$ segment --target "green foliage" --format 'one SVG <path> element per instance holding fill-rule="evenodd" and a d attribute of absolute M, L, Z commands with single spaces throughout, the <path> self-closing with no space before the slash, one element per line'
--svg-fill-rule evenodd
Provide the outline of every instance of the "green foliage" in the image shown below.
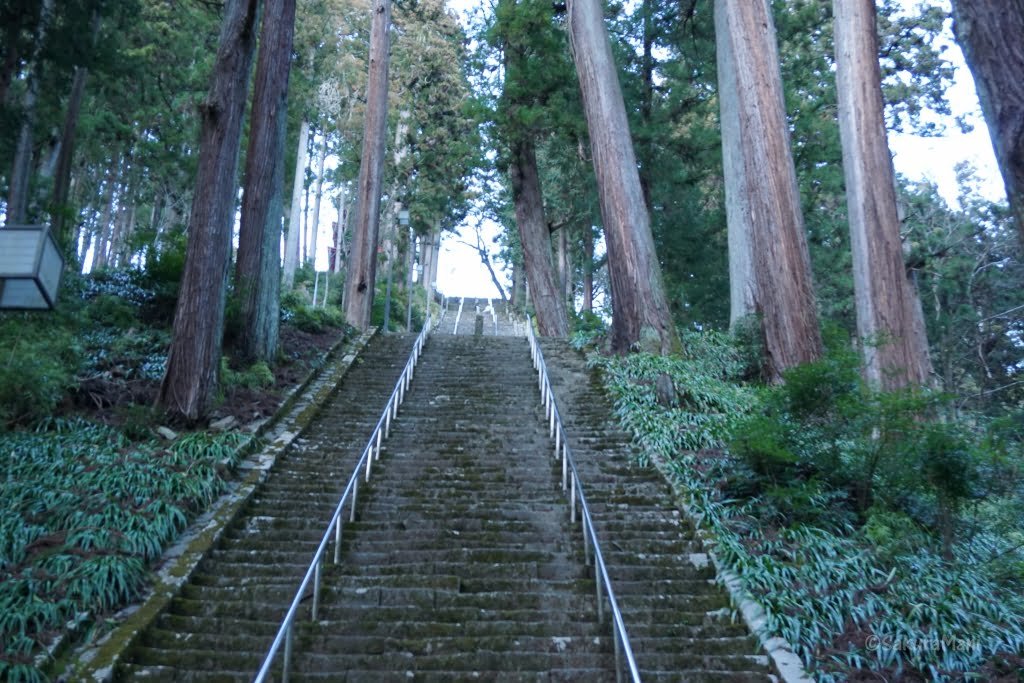
<path fill-rule="evenodd" d="M 19 424 L 27 424 L 51 414 L 64 399 L 69 389 L 75 386 L 75 374 L 80 363 L 80 349 L 60 317 L 51 318 L 30 314 L 0 314 L 0 430 Z"/>
<path fill-rule="evenodd" d="M 11 680 L 35 680 L 29 657 L 46 638 L 86 612 L 93 620 L 114 610 L 138 596 L 148 580 L 148 566 L 185 527 L 190 517 L 210 504 L 225 488 L 219 472 L 234 466 L 251 436 L 233 433 L 219 435 L 191 434 L 166 447 L 151 442 L 132 446 L 118 431 L 82 421 L 48 420 L 37 432 L 17 432 L 0 437 L 4 474 L 0 482 L 0 674 Z"/>
<path fill-rule="evenodd" d="M 275 382 L 274 374 L 265 361 L 259 361 L 242 370 L 233 370 L 230 366 L 228 358 L 223 357 L 221 361 L 221 388 L 226 389 L 237 387 L 252 389 L 260 389 L 273 386 Z"/>
<path fill-rule="evenodd" d="M 344 315 L 338 307 L 330 305 L 313 307 L 301 290 L 294 290 L 282 296 L 281 305 L 281 321 L 292 325 L 305 332 L 319 334 L 331 328 L 345 328 Z"/>
<path fill-rule="evenodd" d="M 725 381 L 738 367 L 737 354 L 724 335 L 710 333 L 705 336 L 684 334 L 684 343 L 694 354 L 692 358 L 684 359 L 648 354 L 632 354 L 623 358 L 591 356 L 592 364 L 604 370 L 606 383 L 615 401 L 616 413 L 625 426 L 636 434 L 644 446 L 653 451 L 666 454 L 720 446 L 731 421 L 751 410 L 754 400 L 751 392 Z M 677 405 L 659 407 L 656 384 L 663 374 L 669 377 L 677 395 Z"/>
<path fill-rule="evenodd" d="M 601 317 L 591 312 L 582 311 L 572 314 L 570 344 L 578 350 L 596 347 L 607 334 L 607 325 Z"/>
<path fill-rule="evenodd" d="M 770 634 L 786 637 L 819 681 L 843 681 L 869 670 L 891 679 L 906 674 L 937 680 L 963 678 L 1024 649 L 1024 486 L 1020 423 L 1011 420 L 942 422 L 935 418 L 948 412 L 947 398 L 925 392 L 882 394 L 867 390 L 860 381 L 856 356 L 829 334 L 833 348 L 821 362 L 792 370 L 783 386 L 755 390 L 739 388 L 727 381 L 744 374 L 744 352 L 722 335 L 689 334 L 685 346 L 699 360 L 659 359 L 645 356 L 597 360 L 620 419 L 645 449 L 662 454 L 697 517 L 710 529 L 718 562 L 738 574 L 744 589 L 766 608 Z M 658 402 L 653 382 L 665 371 L 672 377 L 681 400 L 678 407 Z M 696 440 L 679 436 L 693 421 L 679 413 L 692 412 L 720 425 Z M 728 439 L 732 454 L 710 447 L 718 437 Z M 730 406 L 740 419 L 721 418 L 722 407 Z"/>

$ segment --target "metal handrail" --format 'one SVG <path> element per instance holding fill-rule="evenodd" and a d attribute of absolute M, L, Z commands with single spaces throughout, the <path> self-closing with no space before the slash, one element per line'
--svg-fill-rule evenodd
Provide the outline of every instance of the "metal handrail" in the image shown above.
<path fill-rule="evenodd" d="M 316 621 L 319 608 L 323 565 L 327 549 L 333 536 L 334 544 L 333 563 L 339 564 L 344 511 L 351 498 L 349 521 L 354 523 L 355 519 L 359 480 L 365 467 L 365 480 L 369 483 L 373 462 L 380 459 L 382 441 L 388 437 L 392 421 L 397 418 L 397 412 L 411 383 L 415 369 L 431 329 L 429 311 L 423 329 L 415 341 L 413 349 L 380 418 L 377 423 L 338 503 L 320 543 L 259 671 L 253 683 L 263 683 L 269 676 L 279 650 L 284 647 L 281 681 L 287 683 L 292 657 L 294 626 L 300 605 L 311 582 L 313 583 L 313 600 L 310 619 Z"/>
<path fill-rule="evenodd" d="M 539 376 L 538 383 L 545 409 L 545 418 L 549 423 L 549 432 L 555 443 L 554 458 L 561 458 L 562 470 L 562 488 L 569 496 L 572 523 L 576 523 L 578 499 L 582 524 L 585 561 L 589 566 L 592 552 L 595 568 L 598 616 L 600 622 L 604 621 L 603 597 L 607 598 L 612 614 L 615 645 L 616 676 L 619 683 L 623 680 L 623 657 L 632 683 L 640 683 L 641 679 L 621 612 L 618 605 L 600 546 L 575 462 L 567 442 L 566 432 L 556 404 L 547 369 L 539 343 L 533 331 L 532 319 L 527 315 L 527 333 L 534 367 Z"/>
<path fill-rule="evenodd" d="M 457 332 L 462 313 L 463 308 L 465 301 L 465 297 L 461 297 L 459 306 L 454 325 L 452 334 L 457 336 Z"/>

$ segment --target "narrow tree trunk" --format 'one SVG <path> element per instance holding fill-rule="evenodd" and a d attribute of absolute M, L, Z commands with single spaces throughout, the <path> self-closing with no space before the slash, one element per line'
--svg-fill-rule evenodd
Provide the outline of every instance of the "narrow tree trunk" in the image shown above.
<path fill-rule="evenodd" d="M 310 262 L 315 270 L 316 262 L 316 254 L 318 246 L 318 238 L 321 207 L 323 192 L 325 168 L 325 164 L 327 153 L 327 138 L 325 133 L 324 135 L 319 150 L 317 161 L 317 174 L 310 240 Z"/>
<path fill-rule="evenodd" d="M 390 9 L 390 0 L 374 0 L 372 7 L 373 14 L 371 28 L 370 54 L 364 134 L 357 194 L 357 211 L 346 283 L 345 312 L 347 323 L 361 329 L 369 328 L 375 289 L 380 213 L 381 185 L 383 176 L 387 117 Z"/>
<path fill-rule="evenodd" d="M 441 232 L 440 221 L 435 226 L 433 232 L 433 255 L 430 273 L 427 279 L 431 284 L 432 288 L 436 286 L 438 276 L 441 245 Z"/>
<path fill-rule="evenodd" d="M 9 178 L 9 187 L 6 211 L 6 224 L 24 224 L 28 217 L 31 187 L 33 140 L 39 84 L 42 77 L 42 68 L 40 62 L 40 52 L 53 15 L 55 0 L 43 0 L 35 37 L 35 45 L 32 56 L 22 108 L 22 121 L 17 140 L 11 174 Z"/>
<path fill-rule="evenodd" d="M 195 192 L 189 224 L 185 266 L 181 283 L 166 371 L 157 402 L 170 412 L 191 421 L 197 420 L 209 410 L 218 384 L 222 344 L 226 281 L 228 272 L 235 205 L 239 151 L 249 74 L 256 42 L 257 0 L 227 0 L 210 91 L 201 108 L 201 140 Z"/>
<path fill-rule="evenodd" d="M 642 348 L 666 354 L 681 351 L 681 344 L 670 314 L 640 181 L 622 95 L 605 25 L 601 0 L 568 0 L 569 33 L 587 121 L 609 257 L 609 272 L 614 291 L 613 306 L 612 347 L 619 352 L 627 352 L 639 343 Z"/>
<path fill-rule="evenodd" d="M 593 278 L 594 244 L 593 231 L 588 225 L 584 231 L 583 291 L 582 304 L 582 311 L 593 312 L 593 291 L 594 285 Z"/>
<path fill-rule="evenodd" d="M 522 137 L 513 143 L 510 177 L 517 226 L 522 247 L 526 274 L 530 285 L 539 331 L 543 336 L 564 337 L 568 335 L 568 321 L 564 300 L 560 293 L 556 273 L 552 263 L 550 233 L 545 219 L 542 195 L 533 141 Z"/>
<path fill-rule="evenodd" d="M 839 119 L 851 236 L 858 332 L 865 357 L 865 375 L 869 382 L 886 390 L 927 383 L 931 372 L 927 341 L 915 324 L 916 293 L 907 280 L 902 254 L 892 167 L 884 121 L 874 0 L 834 0 L 835 40 Z"/>
<path fill-rule="evenodd" d="M 338 220 L 334 235 L 335 249 L 333 266 L 332 270 L 336 273 L 342 272 L 343 268 L 343 264 L 347 263 L 347 243 L 346 236 L 349 214 L 349 207 L 347 197 L 347 184 L 342 182 L 337 205 Z"/>
<path fill-rule="evenodd" d="M 113 158 L 111 167 L 107 170 L 106 185 L 106 192 L 98 226 L 96 227 L 91 270 L 95 271 L 107 267 L 108 242 L 110 242 L 113 232 L 114 206 L 118 176 L 121 160 L 120 156 Z"/>
<path fill-rule="evenodd" d="M 291 290 L 294 284 L 295 273 L 298 266 L 300 243 L 300 234 L 302 222 L 302 200 L 304 184 L 309 130 L 309 122 L 304 119 L 301 123 L 291 201 L 291 207 L 284 248 L 282 288 L 286 291 Z"/>
<path fill-rule="evenodd" d="M 1015 0 L 953 0 L 954 31 L 975 81 L 983 114 L 987 124 L 1006 189 L 1007 196 L 1014 213 L 1021 242 L 1024 247 L 1024 77 L 1024 2 Z"/>
<path fill-rule="evenodd" d="M 791 152 L 775 33 L 770 6 L 767 0 L 715 0 L 715 18 L 730 263 L 731 322 L 734 327 L 745 316 L 758 315 L 764 350 L 764 373 L 771 381 L 780 381 L 783 370 L 819 358 L 822 348 L 797 181 Z"/>
<path fill-rule="evenodd" d="M 279 250 L 283 209 L 284 156 L 288 105 L 287 97 L 296 8 L 296 0 L 266 0 L 260 38 L 250 125 L 235 281 L 235 290 L 241 304 L 243 327 L 239 342 L 241 356 L 248 361 L 275 361 L 278 352 L 280 283 L 281 277 Z"/>

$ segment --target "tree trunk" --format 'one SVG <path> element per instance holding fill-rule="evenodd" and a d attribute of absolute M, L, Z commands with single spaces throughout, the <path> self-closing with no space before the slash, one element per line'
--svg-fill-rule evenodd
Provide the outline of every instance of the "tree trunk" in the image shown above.
<path fill-rule="evenodd" d="M 223 24 L 209 93 L 201 108 L 201 139 L 195 191 L 189 224 L 185 266 L 180 288 L 166 370 L 157 402 L 171 413 L 191 421 L 197 420 L 209 411 L 217 389 L 222 346 L 225 293 L 233 231 L 239 152 L 248 81 L 255 46 L 258 0 L 228 0 L 225 6 Z"/>
<path fill-rule="evenodd" d="M 729 248 L 732 327 L 747 316 L 758 315 L 764 351 L 763 370 L 770 381 L 780 381 L 783 370 L 819 358 L 822 348 L 797 180 L 791 152 L 774 26 L 768 0 L 715 0 L 715 22 Z"/>
<path fill-rule="evenodd" d="M 309 122 L 304 119 L 301 123 L 291 201 L 291 206 L 287 231 L 285 240 L 283 264 L 283 279 L 282 286 L 285 292 L 293 289 L 295 273 L 298 266 L 300 243 L 300 234 L 302 222 L 302 199 L 303 195 L 309 130 Z"/>
<path fill-rule="evenodd" d="M 281 273 L 279 250 L 283 209 L 284 156 L 288 107 L 287 97 L 296 8 L 296 0 L 266 0 L 260 38 L 250 125 L 235 281 L 235 291 L 241 303 L 243 326 L 239 342 L 241 356 L 248 361 L 275 361 L 278 352 L 280 288 Z"/>
<path fill-rule="evenodd" d="M 338 219 L 334 234 L 334 257 L 332 269 L 334 273 L 338 273 L 342 272 L 343 264 L 347 263 L 347 243 L 346 236 L 349 214 L 349 208 L 347 198 L 347 183 L 341 183 L 340 192 L 337 204 L 337 209 Z"/>
<path fill-rule="evenodd" d="M 669 309 L 642 191 L 622 95 L 603 18 L 602 3 L 598 0 L 568 0 L 569 34 L 587 121 L 609 257 L 609 272 L 614 292 L 613 303 L 612 348 L 619 352 L 627 352 L 639 343 L 642 348 L 666 354 L 681 351 L 681 346 Z"/>
<path fill-rule="evenodd" d="M 865 357 L 865 377 L 874 385 L 887 390 L 927 383 L 931 372 L 927 341 L 915 322 L 916 295 L 907 278 L 902 255 L 892 166 L 884 121 L 874 0 L 834 0 L 834 11 L 839 119 L 852 246 L 858 333 Z"/>
<path fill-rule="evenodd" d="M 322 142 L 320 146 L 317 161 L 317 173 L 310 239 L 309 243 L 310 261 L 315 270 L 316 264 L 316 254 L 318 246 L 318 239 L 320 216 L 323 193 L 325 165 L 327 150 L 327 138 L 325 133 Z"/>
<path fill-rule="evenodd" d="M 533 141 L 524 137 L 512 142 L 510 173 L 511 185 L 517 226 L 523 253 L 524 263 L 540 334 L 545 336 L 564 337 L 568 335 L 568 320 L 564 301 L 561 295 L 552 261 L 550 232 L 545 218 L 542 195 Z"/>
<path fill-rule="evenodd" d="M 22 107 L 22 121 L 17 138 L 13 163 L 9 183 L 6 211 L 6 224 L 23 224 L 27 221 L 31 187 L 33 141 L 39 85 L 42 75 L 40 52 L 53 15 L 55 0 L 43 0 L 35 37 L 33 50 Z"/>
<path fill-rule="evenodd" d="M 118 155 L 112 160 L 112 164 L 107 173 L 106 180 L 106 191 L 99 223 L 96 227 L 93 249 L 93 257 L 90 270 L 94 271 L 108 267 L 108 243 L 112 240 L 115 196 L 121 159 Z"/>
<path fill-rule="evenodd" d="M 594 241 L 592 229 L 587 225 L 584 231 L 584 243 L 583 284 L 582 311 L 593 312 L 593 281 Z"/>
<path fill-rule="evenodd" d="M 1019 0 L 953 0 L 954 31 L 975 81 L 983 114 L 987 124 L 1006 189 L 1007 196 L 1014 213 L 1022 246 L 1024 246 L 1024 77 L 1024 2 Z"/>
<path fill-rule="evenodd" d="M 373 0 L 367 99 L 361 162 L 356 201 L 357 211 L 346 283 L 345 312 L 347 323 L 361 329 L 369 328 L 375 289 L 380 214 L 381 184 L 383 178 L 388 97 L 390 0 Z"/>

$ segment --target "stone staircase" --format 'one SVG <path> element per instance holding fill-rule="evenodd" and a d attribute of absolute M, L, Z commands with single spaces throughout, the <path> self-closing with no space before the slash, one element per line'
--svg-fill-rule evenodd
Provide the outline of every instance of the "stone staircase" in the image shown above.
<path fill-rule="evenodd" d="M 296 440 L 225 534 L 223 541 L 201 564 L 167 611 L 139 636 L 115 672 L 115 680 L 186 681 L 251 681 L 296 591 L 350 474 L 402 370 L 415 336 L 376 336 L 363 351 L 306 435 Z"/>
<path fill-rule="evenodd" d="M 327 565 L 318 621 L 303 617 L 297 630 L 291 681 L 614 681 L 615 677 L 610 624 L 597 622 L 593 569 L 584 565 L 580 527 L 571 523 L 538 396 L 527 341 L 520 337 L 460 335 L 434 334 L 369 485 L 361 486 L 356 522 L 344 526 L 341 565 Z M 323 412 L 278 464 L 219 546 L 202 564 L 164 615 L 139 637 L 115 671 L 115 680 L 180 681 L 251 681 L 284 615 L 350 473 L 409 353 L 412 336 L 377 337 L 354 365 Z M 687 522 L 674 510 L 666 485 L 653 470 L 634 467 L 629 437 L 611 425 L 611 409 L 580 356 L 563 342 L 544 341 L 543 349 L 644 681 L 769 681 L 769 667 L 752 637 L 729 617 L 728 602 Z"/>
<path fill-rule="evenodd" d="M 674 506 L 669 486 L 653 467 L 638 467 L 630 437 L 611 418 L 613 411 L 597 377 L 587 369 L 585 359 L 564 340 L 542 339 L 541 345 L 552 385 L 585 490 L 643 681 L 731 682 L 768 681 L 771 674 L 768 659 L 741 621 L 733 622 L 728 596 L 714 581 L 715 573 L 691 525 Z"/>

